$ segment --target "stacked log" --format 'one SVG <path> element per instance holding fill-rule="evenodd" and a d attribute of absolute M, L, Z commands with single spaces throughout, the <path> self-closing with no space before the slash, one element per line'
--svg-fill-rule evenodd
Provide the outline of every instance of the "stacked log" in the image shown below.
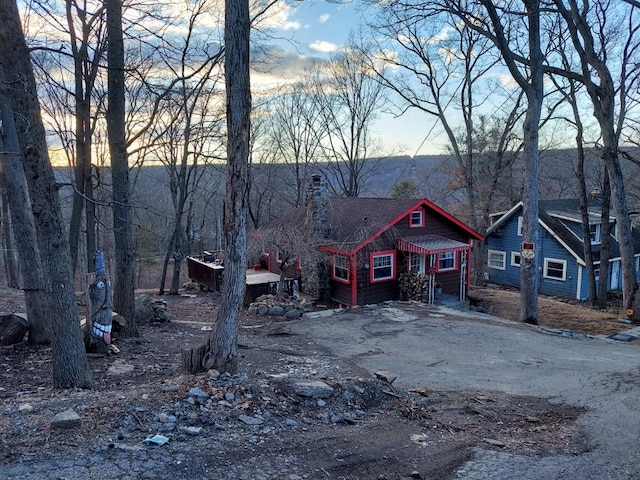
<path fill-rule="evenodd" d="M 428 290 L 429 284 L 429 279 L 428 275 L 406 272 L 399 275 L 400 299 L 403 300 L 409 300 L 422 301 L 424 296 Z"/>

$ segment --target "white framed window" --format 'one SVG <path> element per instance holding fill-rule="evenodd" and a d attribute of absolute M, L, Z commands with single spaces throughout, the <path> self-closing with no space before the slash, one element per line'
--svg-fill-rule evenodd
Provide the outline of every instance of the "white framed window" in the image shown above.
<path fill-rule="evenodd" d="M 517 236 L 523 236 L 523 217 L 521 216 L 519 216 L 517 222 Z"/>
<path fill-rule="evenodd" d="M 600 277 L 600 268 L 594 268 L 594 276 L 596 281 L 599 281 Z"/>
<path fill-rule="evenodd" d="M 589 232 L 590 240 L 591 244 L 600 244 L 601 242 L 601 225 L 599 224 L 590 224 L 589 228 Z"/>
<path fill-rule="evenodd" d="M 447 271 L 456 269 L 456 251 L 452 252 L 445 252 L 438 254 L 438 271 Z"/>
<path fill-rule="evenodd" d="M 551 258 L 545 258 L 544 261 L 543 277 L 551 279 L 565 281 L 566 277 L 567 262 L 564 260 L 555 259 Z"/>
<path fill-rule="evenodd" d="M 520 252 L 515 251 L 511 251 L 511 259 L 510 264 L 511 266 L 520 267 L 521 263 L 521 257 Z"/>
<path fill-rule="evenodd" d="M 416 210 L 411 212 L 410 219 L 410 228 L 414 228 L 423 227 L 424 225 L 424 212 L 421 210 Z"/>
<path fill-rule="evenodd" d="M 506 253 L 503 251 L 488 250 L 488 267 L 493 269 L 506 270 Z"/>
<path fill-rule="evenodd" d="M 409 264 L 409 272 L 414 273 L 423 274 L 425 271 L 424 267 L 425 261 L 425 256 L 420 254 L 414 253 L 410 253 Z"/>
<path fill-rule="evenodd" d="M 333 278 L 340 281 L 347 282 L 349 281 L 348 257 L 340 255 L 335 255 L 333 258 Z"/>
<path fill-rule="evenodd" d="M 393 279 L 395 278 L 395 251 L 387 251 L 383 252 L 371 253 L 371 276 L 370 278 L 371 282 L 375 282 Z"/>

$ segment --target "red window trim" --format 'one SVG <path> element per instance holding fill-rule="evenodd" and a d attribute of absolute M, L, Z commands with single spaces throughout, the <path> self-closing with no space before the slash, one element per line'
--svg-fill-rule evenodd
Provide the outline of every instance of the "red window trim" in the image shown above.
<path fill-rule="evenodd" d="M 369 263 L 370 277 L 370 283 L 377 283 L 391 281 L 395 280 L 397 276 L 396 260 L 397 260 L 397 250 L 386 250 L 382 251 L 374 252 L 370 253 Z M 380 279 L 374 279 L 374 263 L 373 258 L 379 256 L 386 256 L 391 254 L 392 258 L 391 266 L 392 270 L 392 276 L 388 278 Z"/>

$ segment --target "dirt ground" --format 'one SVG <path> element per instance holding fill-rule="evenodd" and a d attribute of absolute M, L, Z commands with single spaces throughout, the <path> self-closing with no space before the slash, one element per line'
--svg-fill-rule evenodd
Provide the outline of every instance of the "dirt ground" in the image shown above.
<path fill-rule="evenodd" d="M 495 391 L 402 391 L 352 365 L 339 363 L 309 338 L 288 333 L 283 318 L 243 316 L 239 338 L 239 374 L 216 377 L 213 372 L 196 376 L 183 375 L 180 370 L 180 351 L 203 341 L 211 331 L 220 299 L 216 293 L 187 292 L 178 296 L 155 297 L 165 301 L 173 317 L 171 322 L 141 324 L 141 338 L 114 338 L 119 354 L 89 357 L 96 384 L 95 390 L 52 391 L 48 348 L 20 344 L 0 347 L 0 478 L 15 479 L 57 478 L 76 479 L 121 478 L 188 479 L 367 479 L 386 480 L 456 478 L 455 471 L 470 457 L 473 447 L 540 456 L 556 453 L 579 454 L 591 448 L 575 420 L 583 411 L 573 406 L 553 404 L 536 397 L 511 396 Z M 540 299 L 542 325 L 594 334 L 621 331 L 629 326 L 617 323 L 616 316 L 549 299 Z M 489 301 L 493 314 L 509 318 L 517 309 L 517 295 L 510 291 L 474 288 L 473 294 Z M 71 408 L 81 416 L 81 426 L 70 429 L 53 429 L 50 424 L 55 414 Z M 334 390 L 328 395 L 305 396 L 297 388 L 299 380 L 322 381 Z M 20 293 L 0 289 L 0 311 L 23 311 Z M 169 440 L 164 446 L 144 441 L 158 434 Z"/>
<path fill-rule="evenodd" d="M 605 311 L 589 307 L 584 303 L 543 296 L 539 296 L 539 324 L 544 327 L 553 328 L 594 335 L 609 335 L 630 329 L 629 325 L 619 321 L 621 306 L 612 305 Z M 515 290 L 495 287 L 473 287 L 472 295 L 490 303 L 487 313 L 515 321 L 519 321 L 519 292 Z"/>

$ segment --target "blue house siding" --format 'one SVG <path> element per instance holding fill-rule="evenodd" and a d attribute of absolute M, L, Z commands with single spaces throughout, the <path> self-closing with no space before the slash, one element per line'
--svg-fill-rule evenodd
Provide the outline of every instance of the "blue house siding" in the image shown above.
<path fill-rule="evenodd" d="M 541 257 L 537 263 L 541 270 L 539 292 L 546 295 L 557 295 L 576 298 L 579 278 L 579 266 L 576 259 L 553 237 L 546 230 L 542 230 L 541 235 Z M 545 277 L 545 262 L 554 260 L 558 260 L 566 263 L 565 274 L 565 279 L 563 280 Z"/>
<path fill-rule="evenodd" d="M 504 269 L 493 268 L 487 263 L 488 280 L 499 285 L 519 286 L 520 282 L 520 267 L 511 265 L 512 252 L 520 253 L 522 237 L 517 235 L 518 231 L 518 219 L 521 215 L 521 208 L 507 221 L 500 227 L 499 231 L 493 233 L 486 238 L 486 245 L 487 251 L 503 252 L 505 256 Z"/>

